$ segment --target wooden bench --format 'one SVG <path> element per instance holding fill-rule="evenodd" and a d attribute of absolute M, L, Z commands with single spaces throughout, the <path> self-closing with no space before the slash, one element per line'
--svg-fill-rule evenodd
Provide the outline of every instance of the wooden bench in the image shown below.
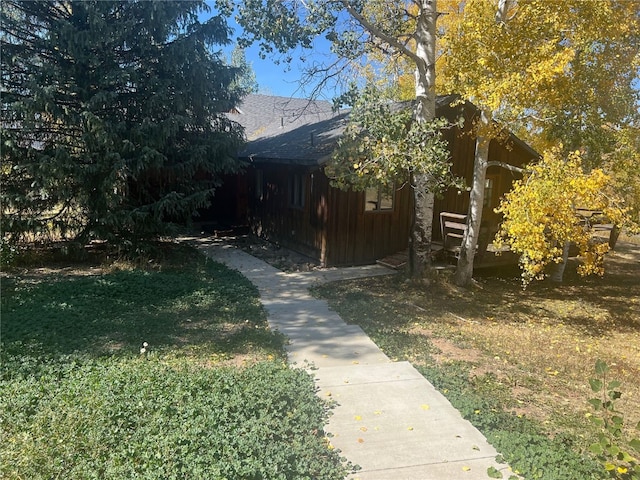
<path fill-rule="evenodd" d="M 459 254 L 463 236 L 466 230 L 466 225 L 467 215 L 460 214 L 449 212 L 440 212 L 440 224 L 443 247 L 444 251 L 457 257 Z"/>

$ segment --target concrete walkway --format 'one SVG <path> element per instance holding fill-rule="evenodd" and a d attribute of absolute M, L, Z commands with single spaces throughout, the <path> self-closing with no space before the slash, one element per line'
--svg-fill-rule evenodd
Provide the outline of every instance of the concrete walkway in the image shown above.
<path fill-rule="evenodd" d="M 359 267 L 287 274 L 244 252 L 209 238 L 192 238 L 199 248 L 212 258 L 242 273 L 257 287 L 266 310 L 270 327 L 286 335 L 290 341 L 287 350 L 290 363 L 309 370 L 312 365 L 321 398 L 337 402 L 326 429 L 332 435 L 331 442 L 347 459 L 362 468 L 349 479 L 372 480 L 471 480 L 488 479 L 487 469 L 492 466 L 502 471 L 505 479 L 512 474 L 507 465 L 495 463 L 497 452 L 475 428 L 408 362 L 392 362 L 358 326 L 346 324 L 325 302 L 312 297 L 307 289 L 314 284 L 341 279 L 395 273 L 381 266 Z"/>

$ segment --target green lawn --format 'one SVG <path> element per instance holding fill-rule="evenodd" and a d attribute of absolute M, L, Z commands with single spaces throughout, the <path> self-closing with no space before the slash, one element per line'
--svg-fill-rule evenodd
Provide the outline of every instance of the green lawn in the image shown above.
<path fill-rule="evenodd" d="M 50 268 L 30 268 L 2 275 L 2 373 L 0 387 L 0 477 L 8 479 L 88 479 L 160 478 L 231 479 L 343 479 L 347 466 L 329 447 L 322 430 L 328 414 L 327 407 L 315 394 L 313 381 L 306 373 L 286 367 L 283 354 L 283 339 L 269 330 L 254 287 L 241 276 L 185 247 L 165 248 L 161 261 L 150 261 L 142 268 L 93 261 Z"/>

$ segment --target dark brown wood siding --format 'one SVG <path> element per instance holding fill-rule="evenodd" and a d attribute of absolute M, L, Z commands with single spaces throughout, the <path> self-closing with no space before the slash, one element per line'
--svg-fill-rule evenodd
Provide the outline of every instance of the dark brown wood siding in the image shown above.
<path fill-rule="evenodd" d="M 327 265 L 355 265 L 372 263 L 379 259 L 407 248 L 412 214 L 412 199 L 410 187 L 406 186 L 395 192 L 393 211 L 365 211 L 365 203 L 364 192 L 344 191 L 330 187 L 329 199 L 330 211 L 327 238 Z"/>
<path fill-rule="evenodd" d="M 312 257 L 321 261 L 323 253 L 327 213 L 326 191 L 328 187 L 327 179 L 321 171 L 298 166 L 274 165 L 265 164 L 256 166 L 248 171 L 247 178 L 249 195 L 249 222 L 252 232 L 257 236 Z M 303 181 L 303 205 L 292 205 L 291 199 L 292 179 L 297 174 Z M 258 180 L 262 179 L 262 189 L 257 186 Z"/>
<path fill-rule="evenodd" d="M 393 211 L 365 212 L 364 192 L 344 191 L 330 186 L 328 179 L 322 170 L 292 166 L 263 164 L 248 170 L 247 176 L 249 203 L 249 222 L 252 232 L 258 236 L 309 256 L 326 266 L 369 264 L 388 255 L 407 248 L 412 210 L 412 199 L 409 186 L 395 192 Z M 305 175 L 305 201 L 302 208 L 290 206 L 290 179 L 293 174 Z M 257 181 L 262 178 L 262 188 L 258 188 Z"/>

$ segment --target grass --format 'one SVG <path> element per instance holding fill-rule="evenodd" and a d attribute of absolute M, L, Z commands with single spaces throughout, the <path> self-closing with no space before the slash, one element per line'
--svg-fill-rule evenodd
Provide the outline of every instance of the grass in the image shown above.
<path fill-rule="evenodd" d="M 109 266 L 106 270 L 94 267 L 70 269 L 31 270 L 21 275 L 4 278 L 2 284 L 2 305 L 7 314 L 3 326 L 3 341 L 6 354 L 30 352 L 32 356 L 53 357 L 63 355 L 88 356 L 137 354 L 143 341 L 149 343 L 152 350 L 164 357 L 192 357 L 195 361 L 216 362 L 230 355 L 251 358 L 258 354 L 277 355 L 281 348 L 281 340 L 269 331 L 254 288 L 239 275 L 186 249 L 177 249 L 169 260 L 142 269 L 126 264 Z"/>
<path fill-rule="evenodd" d="M 317 289 L 316 294 L 327 299 L 346 321 L 360 325 L 388 355 L 399 360 L 410 360 L 473 422 L 496 444 L 513 466 L 529 478 L 603 478 L 605 474 L 586 458 L 589 445 L 597 440 L 597 430 L 588 418 L 592 411 L 588 401 L 593 395 L 589 384 L 597 358 L 611 364 L 611 377 L 621 380 L 623 396 L 617 404 L 629 427 L 640 421 L 640 276 L 638 270 L 640 246 L 625 243 L 607 259 L 607 274 L 602 278 L 579 278 L 568 269 L 566 283 L 558 287 L 545 283 L 536 284 L 522 291 L 518 271 L 485 272 L 478 275 L 476 285 L 468 290 L 452 286 L 445 276 L 427 286 L 417 285 L 402 277 L 380 277 L 328 285 Z"/>
<path fill-rule="evenodd" d="M 81 263 L 56 263 L 44 257 L 40 265 L 2 274 L 2 374 L 0 378 L 0 423 L 4 438 L 0 445 L 0 477 L 9 479 L 88 478 L 113 479 L 128 478 L 341 479 L 349 466 L 329 447 L 322 430 L 328 415 L 327 406 L 316 397 L 313 381 L 305 372 L 288 368 L 284 363 L 283 338 L 269 330 L 256 290 L 246 279 L 184 246 L 162 245 L 157 256 L 146 258 L 142 266 L 92 256 Z"/>

